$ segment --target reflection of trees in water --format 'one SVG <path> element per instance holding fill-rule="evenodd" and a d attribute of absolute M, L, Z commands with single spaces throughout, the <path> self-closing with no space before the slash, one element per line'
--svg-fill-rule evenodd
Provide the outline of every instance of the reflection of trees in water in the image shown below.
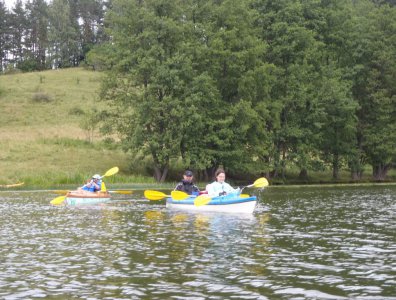
<path fill-rule="evenodd" d="M 145 253 L 145 262 L 150 264 L 150 268 L 159 269 L 164 270 L 168 276 L 173 278 L 167 278 L 171 283 L 176 277 L 178 281 L 186 280 L 187 274 L 199 273 L 200 265 L 196 262 L 202 260 L 209 245 L 206 232 L 209 228 L 208 218 L 201 215 L 193 215 L 180 212 L 169 212 L 165 213 L 156 211 L 146 211 L 144 214 L 144 223 L 146 230 L 146 236 L 141 238 L 140 243 L 144 243 Z"/>
<path fill-rule="evenodd" d="M 252 245 L 250 248 L 249 255 L 255 262 L 251 264 L 244 264 L 245 270 L 251 273 L 256 276 L 263 276 L 268 274 L 268 269 L 267 271 L 266 265 L 270 259 L 271 251 L 270 246 L 271 238 L 267 228 L 267 224 L 271 217 L 269 213 L 264 213 L 256 216 L 257 221 L 252 231 L 254 233 L 251 238 L 252 238 Z"/>
<path fill-rule="evenodd" d="M 194 222 L 194 226 L 197 234 L 207 236 L 208 233 L 210 228 L 210 219 L 208 216 L 202 215 L 197 215 Z"/>

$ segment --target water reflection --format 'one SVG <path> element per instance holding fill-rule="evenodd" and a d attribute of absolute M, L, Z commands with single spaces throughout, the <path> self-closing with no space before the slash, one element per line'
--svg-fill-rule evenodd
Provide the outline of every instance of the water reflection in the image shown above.
<path fill-rule="evenodd" d="M 167 210 L 164 202 L 147 202 L 138 192 L 108 204 L 88 207 L 53 207 L 48 204 L 52 197 L 46 193 L 24 192 L 0 193 L 0 299 L 54 298 L 113 299 L 344 299 L 395 299 L 396 291 L 395 187 L 369 188 L 269 189 L 253 215 L 242 215 L 214 213 L 195 213 Z"/>

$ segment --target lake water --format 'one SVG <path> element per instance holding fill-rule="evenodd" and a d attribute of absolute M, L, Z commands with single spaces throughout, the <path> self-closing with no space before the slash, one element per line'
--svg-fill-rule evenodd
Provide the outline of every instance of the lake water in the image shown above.
<path fill-rule="evenodd" d="M 396 186 L 377 186 L 373 187 L 319 187 L 286 188 L 272 187 L 260 193 L 260 202 L 253 215 L 187 213 L 167 210 L 164 201 L 150 202 L 142 198 L 142 190 L 132 195 L 114 195 L 115 202 L 105 205 L 86 207 L 54 207 L 48 204 L 56 195 L 43 191 L 0 192 L 0 299 L 220 299 L 396 299 Z"/>

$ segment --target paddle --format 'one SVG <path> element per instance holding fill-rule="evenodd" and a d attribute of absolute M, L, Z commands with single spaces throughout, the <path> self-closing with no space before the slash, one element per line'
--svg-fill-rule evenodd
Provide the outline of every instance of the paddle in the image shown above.
<path fill-rule="evenodd" d="M 50 204 L 55 205 L 59 205 L 63 203 L 66 198 L 66 196 L 59 196 L 50 201 Z"/>
<path fill-rule="evenodd" d="M 211 201 L 211 197 L 207 194 L 202 194 L 197 197 L 196 198 L 194 201 L 194 205 L 197 206 L 202 206 L 207 204 Z"/>
<path fill-rule="evenodd" d="M 66 194 L 65 196 L 61 196 L 57 197 L 50 201 L 50 204 L 55 205 L 59 205 L 63 203 L 66 198 Z M 101 178 L 111 176 L 117 173 L 118 173 L 119 169 L 118 167 L 114 167 L 110 169 L 105 173 L 105 174 L 101 176 Z"/>
<path fill-rule="evenodd" d="M 240 191 L 243 192 L 241 191 L 245 188 L 253 187 L 258 188 L 263 188 L 269 185 L 269 184 L 266 178 L 262 177 L 260 178 L 259 178 L 252 184 L 242 187 Z"/>
<path fill-rule="evenodd" d="M 269 185 L 269 184 L 266 178 L 263 177 L 258 179 L 252 184 L 248 185 L 241 188 L 240 192 L 242 192 L 243 189 L 248 187 L 263 188 Z M 203 194 L 199 196 L 194 200 L 194 205 L 196 206 L 200 206 L 208 204 L 211 200 L 211 198 L 210 196 L 206 194 Z M 240 194 L 239 197 L 244 198 L 246 198 L 250 196 L 246 194 L 245 194 Z"/>
<path fill-rule="evenodd" d="M 133 194 L 133 190 L 109 190 L 106 192 L 113 194 Z M 56 194 L 64 195 L 65 194 L 69 192 L 69 190 L 52 190 L 54 191 L 50 191 Z"/>
<path fill-rule="evenodd" d="M 155 201 L 160 200 L 167 197 L 171 197 L 174 200 L 183 200 L 189 197 L 189 196 L 191 196 L 186 193 L 181 191 L 173 191 L 172 190 L 171 195 L 167 195 L 164 193 L 158 191 L 150 190 L 145 190 L 144 193 L 145 198 L 146 198 L 149 200 Z"/>

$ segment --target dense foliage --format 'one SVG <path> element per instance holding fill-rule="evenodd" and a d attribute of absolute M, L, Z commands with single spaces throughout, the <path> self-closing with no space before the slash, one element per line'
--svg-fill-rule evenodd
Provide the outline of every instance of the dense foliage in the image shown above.
<path fill-rule="evenodd" d="M 396 97 L 395 93 L 396 69 L 396 11 L 394 7 L 363 1 L 289 1 L 252 0 L 198 1 L 135 1 L 117 0 L 108 15 L 109 33 L 112 38 L 106 52 L 104 46 L 95 55 L 110 69 L 109 78 L 103 88 L 103 95 L 113 107 L 113 114 L 109 115 L 115 129 L 123 135 L 126 149 L 152 156 L 157 180 L 164 180 L 172 159 L 182 158 L 185 167 L 209 171 L 221 165 L 234 172 L 265 173 L 269 176 L 284 176 L 288 166 L 297 166 L 302 177 L 308 176 L 309 171 L 331 166 L 335 180 L 341 168 L 348 166 L 354 179 L 361 178 L 364 163 L 372 166 L 374 179 L 383 180 L 396 158 Z"/>
<path fill-rule="evenodd" d="M 113 0 L 111 6 L 100 2 L 55 0 L 47 6 L 43 0 L 31 0 L 23 11 L 19 1 L 10 14 L 0 5 L 0 14 L 21 18 L 17 24 L 28 24 L 7 34 L 2 25 L 0 50 L 2 66 L 9 61 L 24 68 L 78 65 L 87 55 L 89 64 L 109 72 L 102 89 L 102 98 L 108 101 L 108 110 L 101 115 L 106 121 L 106 130 L 120 133 L 125 149 L 138 157 L 151 157 L 156 180 L 165 180 L 171 164 L 178 160 L 188 167 L 208 176 L 220 165 L 233 173 L 282 177 L 290 167 L 298 168 L 301 178 L 307 177 L 310 171 L 331 168 L 336 180 L 341 168 L 349 168 L 353 179 L 360 180 L 365 165 L 372 165 L 373 179 L 384 180 L 388 171 L 396 162 L 396 8 L 393 1 L 341 0 L 215 0 Z M 103 33 L 103 23 L 107 31 Z"/>
<path fill-rule="evenodd" d="M 84 60 L 87 53 L 93 46 L 106 40 L 103 30 L 104 12 L 108 4 L 101 0 L 54 0 L 48 3 L 44 0 L 33 0 L 25 2 L 17 0 L 12 8 L 7 8 L 2 0 L 0 0 L 0 71 L 10 72 L 14 70 L 33 71 L 55 68 L 78 66 Z"/>

